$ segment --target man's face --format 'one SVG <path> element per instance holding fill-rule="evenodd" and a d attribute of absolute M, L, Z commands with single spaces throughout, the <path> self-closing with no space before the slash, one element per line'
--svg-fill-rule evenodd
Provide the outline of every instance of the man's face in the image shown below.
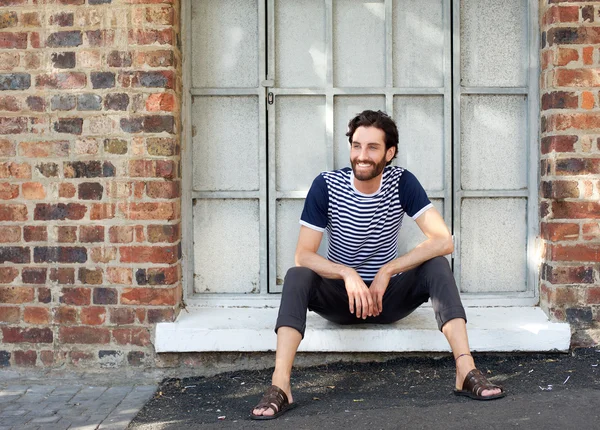
<path fill-rule="evenodd" d="M 375 178 L 382 173 L 386 165 L 393 157 L 395 150 L 393 147 L 386 150 L 385 143 L 385 134 L 383 130 L 375 127 L 364 127 L 362 126 L 357 128 L 353 136 L 350 151 L 350 159 L 355 178 L 361 181 L 367 181 Z"/>

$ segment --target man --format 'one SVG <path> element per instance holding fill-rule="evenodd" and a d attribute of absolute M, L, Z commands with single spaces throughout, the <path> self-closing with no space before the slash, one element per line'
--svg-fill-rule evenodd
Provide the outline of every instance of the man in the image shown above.
<path fill-rule="evenodd" d="M 398 130 L 392 119 L 383 112 L 366 110 L 349 121 L 350 160 L 351 168 L 322 173 L 315 179 L 307 196 L 301 218 L 301 227 L 295 255 L 296 267 L 290 269 L 285 277 L 276 328 L 277 338 L 276 362 L 271 386 L 251 413 L 252 419 L 274 419 L 295 406 L 292 396 L 290 381 L 292 365 L 298 347 L 304 335 L 307 308 L 338 324 L 376 323 L 392 323 L 412 313 L 417 307 L 431 299 L 438 326 L 448 340 L 456 362 L 456 394 L 487 401 L 505 396 L 503 389 L 490 383 L 475 366 L 469 347 L 466 329 L 466 317 L 448 261 L 443 256 L 453 252 L 452 237 L 439 212 L 433 207 L 420 183 L 411 173 L 401 167 L 389 166 L 397 154 Z M 415 220 L 427 239 L 408 253 L 397 257 L 397 237 L 405 212 Z M 329 243 L 327 260 L 316 253 L 326 229 Z"/>

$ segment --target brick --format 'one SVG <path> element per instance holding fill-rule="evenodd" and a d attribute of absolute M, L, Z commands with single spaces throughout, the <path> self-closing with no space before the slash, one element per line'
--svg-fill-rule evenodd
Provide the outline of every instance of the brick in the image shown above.
<path fill-rule="evenodd" d="M 103 242 L 104 240 L 104 226 L 90 225 L 92 226 L 80 226 L 80 242 L 84 243 Z"/>
<path fill-rule="evenodd" d="M 111 88 L 115 87 L 115 74 L 111 72 L 91 72 L 90 76 L 92 84 L 92 88 L 96 89 Z"/>
<path fill-rule="evenodd" d="M 75 153 L 83 155 L 97 155 L 99 148 L 99 139 L 93 138 L 89 138 L 83 137 L 85 138 L 78 138 L 75 143 Z"/>
<path fill-rule="evenodd" d="M 598 223 L 589 223 L 587 224 L 583 224 L 582 229 L 582 236 L 584 240 L 595 240 L 600 238 L 600 224 Z"/>
<path fill-rule="evenodd" d="M 91 94 L 79 94 L 77 97 L 77 109 L 81 111 L 98 111 L 102 110 L 102 97 L 96 94 Z"/>
<path fill-rule="evenodd" d="M 96 269 L 80 268 L 78 274 L 79 272 L 79 280 L 84 284 L 100 285 L 103 281 L 103 273 L 102 269 Z"/>
<path fill-rule="evenodd" d="M 43 365 L 47 367 L 50 367 L 56 363 L 59 362 L 59 357 L 55 357 L 55 355 L 54 351 L 50 350 L 46 350 L 44 351 L 40 351 L 39 354 L 40 359 Z"/>
<path fill-rule="evenodd" d="M 143 129 L 143 117 L 132 117 L 128 118 L 120 118 L 120 126 L 122 130 L 127 133 L 140 133 Z"/>
<path fill-rule="evenodd" d="M 80 135 L 82 134 L 83 124 L 83 118 L 59 118 L 54 124 L 54 130 L 59 133 L 71 134 Z"/>
<path fill-rule="evenodd" d="M 96 304 L 109 305 L 118 303 L 118 291 L 114 288 L 103 288 L 105 287 L 99 288 L 98 287 L 93 289 L 93 303 Z"/>
<path fill-rule="evenodd" d="M 49 324 L 51 318 L 49 309 L 44 307 L 25 307 L 24 314 L 24 322 L 31 324 L 42 325 Z"/>
<path fill-rule="evenodd" d="M 40 287 L 42 288 L 38 288 L 38 295 L 37 293 L 39 303 L 50 303 L 52 300 L 52 294 L 50 288 Z"/>
<path fill-rule="evenodd" d="M 64 162 L 64 174 L 66 178 L 86 178 L 107 177 L 111 177 L 115 176 L 115 167 L 111 162 L 105 161 L 104 162 L 98 161 L 78 161 L 74 162 Z"/>
<path fill-rule="evenodd" d="M 63 183 L 59 184 L 59 198 L 73 198 L 76 194 L 77 191 L 74 185 L 70 183 Z"/>
<path fill-rule="evenodd" d="M 45 97 L 37 96 L 28 96 L 26 100 L 27 105 L 30 110 L 38 112 L 44 112 L 46 109 L 46 102 L 44 98 Z"/>
<path fill-rule="evenodd" d="M 20 33 L 0 32 L 0 49 L 27 49 L 27 33 Z"/>
<path fill-rule="evenodd" d="M 167 285 L 174 284 L 180 280 L 180 276 L 177 266 L 164 268 L 158 268 L 138 269 L 136 272 L 136 280 L 139 285 Z"/>
<path fill-rule="evenodd" d="M 105 323 L 106 319 L 106 309 L 103 307 L 88 307 L 81 310 L 80 315 L 81 323 L 87 325 L 101 325 Z"/>
<path fill-rule="evenodd" d="M 107 184 L 106 193 L 109 198 L 122 199 L 127 199 L 131 197 L 132 191 L 132 184 L 128 182 L 115 182 L 113 181 Z"/>
<path fill-rule="evenodd" d="M 18 226 L 0 226 L 0 243 L 15 243 L 21 241 L 21 228 Z"/>
<path fill-rule="evenodd" d="M 62 304 L 77 306 L 85 306 L 91 304 L 91 291 L 89 288 L 79 287 L 65 287 L 67 288 L 62 288 L 61 293 L 62 294 L 59 300 Z"/>
<path fill-rule="evenodd" d="M 31 166 L 27 163 L 17 163 L 13 162 L 9 164 L 9 169 L 11 176 L 21 179 L 31 179 Z"/>
<path fill-rule="evenodd" d="M 595 100 L 594 96 L 591 92 L 585 91 L 582 94 L 581 108 L 586 109 L 593 109 L 595 105 Z"/>
<path fill-rule="evenodd" d="M 556 174 L 600 174 L 600 158 L 570 158 L 566 159 L 560 159 L 556 161 Z"/>
<path fill-rule="evenodd" d="M 56 262 L 61 263 L 85 263 L 87 260 L 87 249 L 83 247 L 34 247 L 34 261 L 37 263 L 52 263 Z"/>
<path fill-rule="evenodd" d="M 20 308 L 15 306 L 0 306 L 0 323 L 16 323 L 20 322 Z"/>
<path fill-rule="evenodd" d="M 165 288 L 150 288 L 136 287 L 134 288 L 124 288 L 121 295 L 121 304 L 128 305 L 174 306 L 180 300 L 181 291 L 179 287 Z"/>
<path fill-rule="evenodd" d="M 150 334 L 147 328 L 139 327 L 141 328 L 124 328 L 114 329 L 112 333 L 114 339 L 117 344 L 122 345 L 148 346 L 151 344 L 150 339 Z"/>
<path fill-rule="evenodd" d="M 41 183 L 33 182 L 27 182 L 22 184 L 22 194 L 25 199 L 36 200 L 41 200 L 46 198 L 46 193 L 44 187 Z"/>
<path fill-rule="evenodd" d="M 75 270 L 72 268 L 52 268 L 50 272 L 50 280 L 55 283 L 63 285 L 74 284 L 75 282 Z"/>
<path fill-rule="evenodd" d="M 175 318 L 175 314 L 173 308 L 164 308 L 162 309 L 148 309 L 148 323 L 154 324 L 161 322 L 172 322 Z"/>
<path fill-rule="evenodd" d="M 133 226 L 111 226 L 109 230 L 109 239 L 111 243 L 129 243 L 133 242 Z"/>
<path fill-rule="evenodd" d="M 179 240 L 179 224 L 175 225 L 150 225 L 147 227 L 148 235 L 148 241 L 152 243 L 163 242 L 173 243 Z"/>
<path fill-rule="evenodd" d="M 17 264 L 30 263 L 30 248 L 26 247 L 16 247 L 0 247 L 0 263 L 11 262 Z"/>
<path fill-rule="evenodd" d="M 11 90 L 25 90 L 30 88 L 31 84 L 31 76 L 26 73 L 12 73 L 10 74 L 0 74 L 0 91 Z"/>
<path fill-rule="evenodd" d="M 581 11 L 582 21 L 585 22 L 594 22 L 594 6 L 592 5 L 582 6 Z"/>
<path fill-rule="evenodd" d="M 583 55 L 583 62 L 585 65 L 589 65 L 593 64 L 593 56 L 594 48 L 592 47 L 584 47 L 582 51 Z"/>
<path fill-rule="evenodd" d="M 73 226 L 56 226 L 56 232 L 57 242 L 62 243 L 75 243 L 77 240 L 77 227 Z"/>
<path fill-rule="evenodd" d="M 15 144 L 11 141 L 7 139 L 4 139 L 0 138 L 0 157 L 12 157 L 16 155 L 16 151 Z"/>
<path fill-rule="evenodd" d="M 108 329 L 97 327 L 89 327 L 80 326 L 76 327 L 59 327 L 59 338 L 62 343 L 69 344 L 106 344 L 110 342 L 110 332 Z"/>
<path fill-rule="evenodd" d="M 180 197 L 180 193 L 181 185 L 179 181 L 160 182 L 155 181 L 146 183 L 146 192 L 149 197 L 156 199 L 172 199 Z"/>
<path fill-rule="evenodd" d="M 30 267 L 32 268 L 23 268 L 22 273 L 22 279 L 23 283 L 28 284 L 45 284 L 47 277 L 47 268 L 36 268 Z"/>
<path fill-rule="evenodd" d="M 174 32 L 172 28 L 161 30 L 153 30 L 133 29 L 129 30 L 128 36 L 129 44 L 132 45 L 151 45 L 155 44 L 164 45 L 173 45 L 174 37 Z"/>
<path fill-rule="evenodd" d="M 134 220 L 172 220 L 178 218 L 178 212 L 176 204 L 168 202 L 160 203 L 151 202 L 153 203 L 125 203 L 119 204 L 119 208 L 125 215 L 127 219 Z"/>
<path fill-rule="evenodd" d="M 117 259 L 117 248 L 111 247 L 107 247 L 103 245 L 102 247 L 94 248 L 90 249 L 91 260 L 96 263 L 108 263 Z"/>
<path fill-rule="evenodd" d="M 69 31 L 61 31 L 52 33 L 48 36 L 46 44 L 50 47 L 75 47 L 79 46 L 83 44 L 83 36 L 81 31 L 75 30 Z"/>
<path fill-rule="evenodd" d="M 580 195 L 579 189 L 579 185 L 577 181 L 545 181 L 540 183 L 541 193 L 543 198 L 552 198 L 556 199 L 573 198 L 578 198 Z"/>
<path fill-rule="evenodd" d="M 140 67 L 146 66 L 155 67 L 171 67 L 175 65 L 175 58 L 173 50 L 156 50 L 154 51 L 140 51 L 136 52 L 135 59 L 135 66 Z"/>
<path fill-rule="evenodd" d="M 65 203 L 50 204 L 44 203 L 39 203 L 35 205 L 34 216 L 34 220 L 63 220 L 67 219 L 72 220 L 80 220 L 85 216 L 87 209 L 85 205 L 74 203 L 65 204 Z"/>
<path fill-rule="evenodd" d="M 109 67 L 119 67 L 117 68 L 130 67 L 132 64 L 132 53 L 127 51 L 111 51 L 107 57 L 107 63 Z"/>
<path fill-rule="evenodd" d="M 17 26 L 18 22 L 18 16 L 16 12 L 10 11 L 0 12 L 0 29 L 3 29 Z"/>
<path fill-rule="evenodd" d="M 51 25 L 56 25 L 62 27 L 70 27 L 74 25 L 74 14 L 71 12 L 61 12 L 50 16 L 49 23 Z"/>
<path fill-rule="evenodd" d="M 50 101 L 50 105 L 52 110 L 61 111 L 67 111 L 74 110 L 77 105 L 77 99 L 75 95 L 67 94 L 57 94 L 52 97 Z"/>
<path fill-rule="evenodd" d="M 554 201 L 552 204 L 552 210 L 555 219 L 600 219 L 600 203 L 596 202 L 582 202 L 560 201 Z"/>
<path fill-rule="evenodd" d="M 594 283 L 594 276 L 593 267 L 589 266 L 580 266 L 576 267 L 562 266 L 558 266 L 554 267 L 544 263 L 542 271 L 542 278 L 554 284 L 587 284 Z"/>
<path fill-rule="evenodd" d="M 19 274 L 19 272 L 16 268 L 12 267 L 0 267 L 0 284 L 9 284 L 11 283 L 16 279 Z"/>
<path fill-rule="evenodd" d="M 51 59 L 53 67 L 59 69 L 73 69 L 76 65 L 76 57 L 75 52 L 61 52 L 57 53 L 51 53 Z"/>
<path fill-rule="evenodd" d="M 148 138 L 146 141 L 148 154 L 154 156 L 173 156 L 179 154 L 179 147 L 176 140 L 172 138 Z"/>
<path fill-rule="evenodd" d="M 565 261 L 588 262 L 600 262 L 600 245 L 591 245 L 593 244 L 585 245 L 580 244 L 571 246 L 563 245 L 551 245 L 550 250 L 550 254 L 553 261 Z"/>
<path fill-rule="evenodd" d="M 120 139 L 104 139 L 104 148 L 105 152 L 112 154 L 122 155 L 127 153 L 128 148 L 128 144 L 126 140 Z"/>
<path fill-rule="evenodd" d="M 58 177 L 58 164 L 56 163 L 51 162 L 47 163 L 41 163 L 37 165 L 36 164 L 36 168 L 40 173 L 40 174 L 47 178 L 54 177 Z"/>
<path fill-rule="evenodd" d="M 33 301 L 34 297 L 34 289 L 31 287 L 0 287 L 0 303 L 7 304 L 15 304 L 28 303 Z"/>
<path fill-rule="evenodd" d="M 110 267 L 106 269 L 107 281 L 112 284 L 127 285 L 131 285 L 133 280 L 132 269 L 123 267 Z"/>
<path fill-rule="evenodd" d="M 129 165 L 129 173 L 131 177 L 159 177 L 167 179 L 172 179 L 177 175 L 175 162 L 170 160 L 130 160 Z"/>
<path fill-rule="evenodd" d="M 3 343 L 53 343 L 53 334 L 50 328 L 28 328 L 6 327 L 2 327 L 3 339 Z"/>
<path fill-rule="evenodd" d="M 116 205 L 114 204 L 93 204 L 91 208 L 90 215 L 90 219 L 93 220 L 111 219 L 115 217 Z"/>
<path fill-rule="evenodd" d="M 95 50 L 78 50 L 76 53 L 76 63 L 79 68 L 83 68 L 96 70 L 104 66 L 102 52 Z"/>
<path fill-rule="evenodd" d="M 566 317 L 567 321 L 571 324 L 577 325 L 579 326 L 588 324 L 593 321 L 593 315 L 592 311 L 590 307 L 583 307 L 581 308 L 570 308 L 566 309 Z"/>
<path fill-rule="evenodd" d="M 126 111 L 129 105 L 130 101 L 129 95 L 125 93 L 117 93 L 113 94 L 107 94 L 104 101 L 104 106 L 106 110 Z"/>
<path fill-rule="evenodd" d="M 593 305 L 596 304 L 600 304 L 600 287 L 590 287 L 586 289 L 585 302 L 587 304 Z"/>
<path fill-rule="evenodd" d="M 0 351 L 0 367 L 10 367 L 11 353 L 8 351 Z"/>
<path fill-rule="evenodd" d="M 166 132 L 171 134 L 175 133 L 174 132 L 175 121 L 173 116 L 159 115 L 155 115 L 151 116 L 145 116 L 143 122 L 143 128 L 144 132 L 151 133 L 157 133 Z"/>
<path fill-rule="evenodd" d="M 114 42 L 115 35 L 114 30 L 109 30 L 106 29 L 102 30 L 89 30 L 85 32 L 85 34 L 89 47 L 99 47 L 112 46 Z"/>
<path fill-rule="evenodd" d="M 142 351 L 130 351 L 127 355 L 127 359 L 129 366 L 136 367 L 138 367 L 143 366 L 145 361 L 146 361 L 147 355 Z"/>
<path fill-rule="evenodd" d="M 560 91 L 555 91 L 550 93 L 546 93 L 542 95 L 542 110 L 555 109 L 575 109 L 579 106 L 578 98 L 577 94 L 572 92 Z"/>
<path fill-rule="evenodd" d="M 133 324 L 135 321 L 135 313 L 133 309 L 129 308 L 112 308 L 110 314 L 110 323 L 113 324 L 122 325 Z"/>
<path fill-rule="evenodd" d="M 8 95 L 10 96 L 0 96 L 0 110 L 3 111 L 17 112 L 24 109 L 20 99 L 14 96 Z"/>
<path fill-rule="evenodd" d="M 15 134 L 26 133 L 28 130 L 27 123 L 28 125 L 28 118 L 24 117 L 0 117 L 0 134 L 6 135 L 9 134 Z"/>
<path fill-rule="evenodd" d="M 33 367 L 36 365 L 37 357 L 37 352 L 33 350 L 29 350 L 25 351 L 18 350 L 13 352 L 13 356 L 15 361 L 16 366 L 29 367 Z"/>
<path fill-rule="evenodd" d="M 46 226 L 25 226 L 23 231 L 24 233 L 24 240 L 27 242 L 46 242 L 48 239 L 47 230 Z"/>
<path fill-rule="evenodd" d="M 58 72 L 56 73 L 40 75 L 36 77 L 36 88 L 41 89 L 81 89 L 85 87 L 87 83 L 87 78 L 85 73 L 79 72 Z"/>
<path fill-rule="evenodd" d="M 38 13 L 34 12 L 31 12 L 27 13 L 23 13 L 21 17 L 21 25 L 27 27 L 38 27 L 42 24 L 40 22 Z"/>
<path fill-rule="evenodd" d="M 65 157 L 69 156 L 70 149 L 69 146 L 69 141 L 63 140 L 57 140 L 55 141 L 27 141 L 19 143 L 18 147 L 19 155 L 30 158 L 51 157 Z"/>
<path fill-rule="evenodd" d="M 0 183 L 0 200 L 9 200 L 14 199 L 18 197 L 20 192 L 19 187 L 17 184 L 7 183 L 9 182 L 3 182 L 5 183 Z"/>
<path fill-rule="evenodd" d="M 61 306 L 52 309 L 53 315 L 53 319 L 55 323 L 60 324 L 77 324 L 78 320 L 78 314 L 77 309 L 72 307 L 66 306 Z"/>
<path fill-rule="evenodd" d="M 101 184 L 97 183 L 80 183 L 78 186 L 78 192 L 80 200 L 101 200 L 102 198 L 104 188 Z"/>

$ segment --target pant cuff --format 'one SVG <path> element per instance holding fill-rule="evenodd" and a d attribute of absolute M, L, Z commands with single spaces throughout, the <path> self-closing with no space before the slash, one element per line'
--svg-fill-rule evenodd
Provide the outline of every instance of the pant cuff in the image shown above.
<path fill-rule="evenodd" d="M 436 318 L 438 325 L 439 330 L 441 331 L 444 324 L 449 321 L 456 318 L 462 318 L 466 323 L 467 321 L 466 314 L 463 306 L 454 306 L 439 311 L 436 315 Z"/>

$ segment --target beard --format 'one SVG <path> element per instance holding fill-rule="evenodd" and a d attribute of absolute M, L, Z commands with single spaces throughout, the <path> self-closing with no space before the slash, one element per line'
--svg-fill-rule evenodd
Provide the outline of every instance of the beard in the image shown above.
<path fill-rule="evenodd" d="M 359 170 L 358 165 L 359 161 L 355 159 L 356 160 L 351 160 L 351 164 L 354 175 L 355 178 L 361 181 L 367 181 L 372 179 L 376 177 L 382 173 L 386 165 L 385 157 L 378 163 L 368 162 L 371 167 L 369 170 Z"/>

